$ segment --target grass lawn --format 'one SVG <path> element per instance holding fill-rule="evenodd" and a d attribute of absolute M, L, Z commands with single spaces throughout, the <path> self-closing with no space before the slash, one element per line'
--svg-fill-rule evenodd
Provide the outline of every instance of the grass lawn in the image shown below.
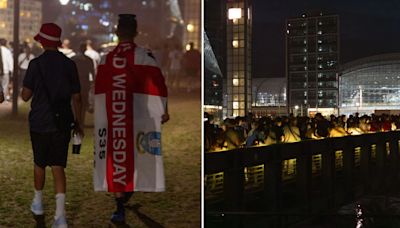
<path fill-rule="evenodd" d="M 192 97 L 183 94 L 172 96 L 169 101 L 169 106 L 171 119 L 163 128 L 163 152 L 167 189 L 164 193 L 135 193 L 127 206 L 126 215 L 128 227 L 200 227 L 200 215 L 201 135 L 200 97 Z M 34 227 L 34 221 L 29 209 L 33 193 L 33 158 L 28 131 L 27 114 L 28 107 L 25 103 L 20 109 L 20 115 L 16 117 L 5 116 L 0 119 L 0 227 Z M 109 227 L 111 214 L 115 208 L 115 203 L 111 194 L 103 192 L 94 192 L 92 180 L 93 164 L 93 143 L 92 128 L 85 128 L 86 135 L 80 155 L 69 153 L 67 169 L 67 192 L 66 205 L 67 217 L 70 227 Z M 55 208 L 53 180 L 49 167 L 46 174 L 46 185 L 44 191 L 44 203 L 47 228 L 51 226 Z M 88 120 L 93 118 L 89 115 Z"/>

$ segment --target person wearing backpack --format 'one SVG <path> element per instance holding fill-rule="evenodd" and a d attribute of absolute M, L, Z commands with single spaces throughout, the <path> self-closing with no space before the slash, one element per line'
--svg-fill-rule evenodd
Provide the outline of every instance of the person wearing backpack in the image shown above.
<path fill-rule="evenodd" d="M 42 24 L 40 32 L 33 38 L 43 46 L 45 52 L 30 62 L 23 83 L 23 88 L 21 93 L 22 99 L 26 102 L 32 98 L 29 120 L 30 133 L 32 145 L 34 161 L 34 197 L 31 206 L 31 210 L 36 218 L 44 216 L 44 212 L 42 200 L 42 192 L 45 182 L 45 170 L 46 166 L 50 166 L 52 171 L 55 185 L 56 199 L 56 207 L 53 225 L 52 227 L 67 227 L 65 208 L 66 178 L 64 170 L 67 164 L 68 147 L 71 136 L 71 126 L 74 121 L 74 134 L 84 135 L 80 124 L 81 110 L 81 101 L 79 77 L 75 63 L 56 49 L 61 45 L 60 39 L 62 30 L 59 26 L 53 23 Z M 71 105 L 71 100 L 73 105 L 74 116 Z"/>

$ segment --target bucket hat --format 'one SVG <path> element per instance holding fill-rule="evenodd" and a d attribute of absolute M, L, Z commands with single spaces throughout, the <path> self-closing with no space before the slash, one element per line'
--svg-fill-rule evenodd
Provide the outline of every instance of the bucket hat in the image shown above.
<path fill-rule="evenodd" d="M 50 46 L 57 47 L 62 45 L 60 44 L 62 44 L 60 39 L 62 30 L 59 26 L 53 23 L 44 23 L 46 24 L 42 24 L 42 25 L 39 32 L 33 39 L 39 42 L 44 46 Z"/>

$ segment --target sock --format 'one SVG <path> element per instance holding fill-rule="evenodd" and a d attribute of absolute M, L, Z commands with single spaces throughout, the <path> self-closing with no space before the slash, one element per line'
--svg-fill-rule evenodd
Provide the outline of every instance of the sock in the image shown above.
<path fill-rule="evenodd" d="M 124 208 L 124 198 L 122 197 L 118 197 L 120 198 L 115 198 L 116 203 L 117 207 L 117 212 L 120 212 L 124 213 L 125 209 Z"/>
<path fill-rule="evenodd" d="M 59 218 L 60 216 L 65 215 L 65 193 L 57 193 L 56 196 L 56 206 L 55 219 Z"/>
<path fill-rule="evenodd" d="M 127 203 L 132 196 L 134 192 L 125 192 L 124 195 L 123 199 L 124 197 L 124 203 Z"/>
<path fill-rule="evenodd" d="M 36 204 L 42 204 L 42 192 L 40 189 L 39 191 L 35 189 L 34 191 L 34 195 L 33 202 Z"/>

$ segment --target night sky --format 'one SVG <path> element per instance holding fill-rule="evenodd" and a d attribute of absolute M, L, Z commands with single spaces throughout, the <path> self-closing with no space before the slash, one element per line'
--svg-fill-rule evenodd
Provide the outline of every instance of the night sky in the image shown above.
<path fill-rule="evenodd" d="M 339 15 L 340 25 L 340 61 L 342 64 L 359 58 L 381 53 L 400 52 L 400 0 L 292 0 L 253 0 L 253 14 L 254 18 L 253 25 L 253 39 L 254 77 L 285 77 L 285 44 L 284 39 L 286 18 L 298 17 L 305 12 L 318 12 L 322 11 L 325 14 L 335 14 Z"/>

